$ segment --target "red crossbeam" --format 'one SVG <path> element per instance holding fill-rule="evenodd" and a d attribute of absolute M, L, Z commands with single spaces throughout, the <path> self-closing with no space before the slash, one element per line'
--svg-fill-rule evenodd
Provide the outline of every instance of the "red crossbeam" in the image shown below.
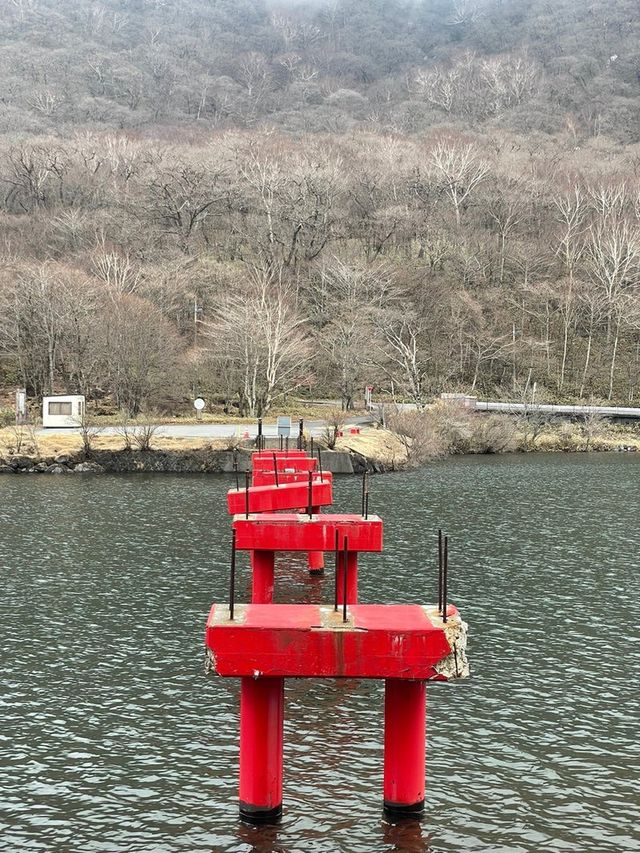
<path fill-rule="evenodd" d="M 293 459 L 310 458 L 306 451 L 302 450 L 296 450 L 274 451 L 264 450 L 262 451 L 257 451 L 252 454 L 252 459 L 257 460 L 268 459 L 273 460 L 274 456 L 277 458 Z"/>
<path fill-rule="evenodd" d="M 302 472 L 315 471 L 317 468 L 317 459 L 306 457 L 296 457 L 276 456 L 275 465 L 278 471 Z M 261 456 L 252 459 L 252 471 L 274 471 L 274 461 L 273 454 L 270 456 Z"/>
<path fill-rule="evenodd" d="M 308 484 L 308 478 L 309 472 L 278 471 L 278 482 L 281 486 L 286 483 L 304 483 Z M 275 485 L 275 474 L 273 470 L 265 471 L 258 471 L 254 470 L 252 473 L 252 483 L 255 486 L 270 485 Z M 333 483 L 333 476 L 331 472 L 323 471 L 322 473 L 315 471 L 311 474 L 314 480 Z"/>
<path fill-rule="evenodd" d="M 449 605 L 446 629 L 436 608 L 417 605 L 353 605 L 348 608 L 348 622 L 342 622 L 342 611 L 329 606 L 261 604 L 236 605 L 234 621 L 229 621 L 228 605 L 216 604 L 211 608 L 206 629 L 206 644 L 212 653 L 216 670 L 221 676 L 299 677 L 446 680 L 434 667 L 454 653 L 445 632 L 454 630 L 459 623 L 458 610 Z"/>
<path fill-rule="evenodd" d="M 233 526 L 236 531 L 236 547 L 240 550 L 273 551 L 334 551 L 337 531 L 340 549 L 343 545 L 346 537 L 348 552 L 381 552 L 383 545 L 383 525 L 380 517 L 372 516 L 365 520 L 361 515 L 339 514 L 308 515 L 288 513 L 284 514 L 267 513 L 250 516 L 248 520 L 240 516 L 234 516 Z"/>
<path fill-rule="evenodd" d="M 312 498 L 311 507 L 329 506 L 332 502 L 332 484 L 328 481 L 312 480 L 311 489 L 307 478 L 307 482 L 301 482 L 285 483 L 278 486 L 272 485 L 253 486 L 249 488 L 249 513 L 258 513 L 296 510 L 308 505 L 310 490 Z M 233 515 L 244 513 L 246 505 L 246 489 L 233 489 L 227 493 L 227 501 L 229 513 Z"/>

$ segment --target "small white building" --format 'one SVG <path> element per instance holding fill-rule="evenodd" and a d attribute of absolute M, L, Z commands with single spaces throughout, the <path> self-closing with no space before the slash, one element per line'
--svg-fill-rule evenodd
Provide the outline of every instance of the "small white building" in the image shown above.
<path fill-rule="evenodd" d="M 42 417 L 43 427 L 48 428 L 59 427 L 78 427 L 83 420 L 85 407 L 85 399 L 84 395 L 66 395 L 64 396 L 52 396 L 43 398 L 43 412 Z"/>

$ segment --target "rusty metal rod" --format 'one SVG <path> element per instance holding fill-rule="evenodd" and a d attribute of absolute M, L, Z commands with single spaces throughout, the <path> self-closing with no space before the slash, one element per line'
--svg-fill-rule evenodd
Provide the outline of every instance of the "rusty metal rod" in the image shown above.
<path fill-rule="evenodd" d="M 237 450 L 238 449 L 234 448 L 233 453 L 233 468 L 235 475 L 236 491 L 239 491 L 239 484 L 238 465 Z"/>
<path fill-rule="evenodd" d="M 347 597 L 348 553 L 348 537 L 345 535 L 343 542 L 343 622 L 347 622 Z"/>
<path fill-rule="evenodd" d="M 365 496 L 365 500 L 364 519 L 368 521 L 369 509 L 369 496 L 368 492 Z"/>
<path fill-rule="evenodd" d="M 320 477 L 320 481 L 323 482 L 322 456 L 322 452 L 320 447 L 318 447 L 317 456 L 318 454 L 318 465 Z"/>
<path fill-rule="evenodd" d="M 313 473 L 309 470 L 308 483 L 308 514 L 311 519 L 313 512 Z"/>
<path fill-rule="evenodd" d="M 298 450 L 303 450 L 304 436 L 304 422 L 303 418 L 300 418 L 299 421 L 298 445 Z"/>
<path fill-rule="evenodd" d="M 444 536 L 443 564 L 443 573 L 442 596 L 442 616 L 443 622 L 447 623 L 447 596 L 448 574 L 448 536 Z"/>
<path fill-rule="evenodd" d="M 340 530 L 336 529 L 335 534 L 335 568 L 334 591 L 334 612 L 338 612 L 338 576 L 339 560 L 340 556 L 339 551 L 339 531 Z"/>
<path fill-rule="evenodd" d="M 258 418 L 257 427 L 257 432 L 256 445 L 259 452 L 262 448 L 263 430 L 263 425 L 262 418 Z"/>
<path fill-rule="evenodd" d="M 248 520 L 249 516 L 249 474 L 248 470 L 245 474 L 245 516 Z"/>
<path fill-rule="evenodd" d="M 275 483 L 276 487 L 279 487 L 279 478 L 276 452 L 273 452 L 273 456 L 274 474 Z"/>
<path fill-rule="evenodd" d="M 361 508 L 361 515 L 364 516 L 365 512 L 365 508 L 366 496 L 368 493 L 368 473 L 366 469 L 363 472 L 362 485 Z"/>
<path fill-rule="evenodd" d="M 234 620 L 235 596 L 235 584 L 236 562 L 236 530 L 232 528 L 232 539 L 231 562 L 230 576 L 229 599 L 229 619 Z"/>
<path fill-rule="evenodd" d="M 313 457 L 314 455 L 314 440 L 312 435 L 310 438 L 310 456 Z"/>
<path fill-rule="evenodd" d="M 442 530 L 438 528 L 438 611 L 440 612 L 442 608 L 442 580 L 443 564 L 443 541 Z"/>

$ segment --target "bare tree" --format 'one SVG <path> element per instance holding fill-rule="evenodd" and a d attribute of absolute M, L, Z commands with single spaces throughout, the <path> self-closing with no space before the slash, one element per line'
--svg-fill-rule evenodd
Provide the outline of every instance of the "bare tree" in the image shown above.
<path fill-rule="evenodd" d="M 588 245 L 588 253 L 590 272 L 597 287 L 601 290 L 606 307 L 607 331 L 607 342 L 611 344 L 609 375 L 608 399 L 612 399 L 616 360 L 625 311 L 631 295 L 640 286 L 640 236 L 636 228 L 632 227 L 625 221 L 612 221 L 602 220 L 590 229 L 590 239 Z"/>
<path fill-rule="evenodd" d="M 392 380 L 398 382 L 412 402 L 420 409 L 424 407 L 427 397 L 427 365 L 431 358 L 426 353 L 423 343 L 424 321 L 413 312 L 389 308 L 374 314 L 374 322 L 380 333 L 381 341 L 379 348 L 382 359 L 380 366 Z"/>
<path fill-rule="evenodd" d="M 456 223 L 459 228 L 461 221 L 461 212 L 476 188 L 485 180 L 489 173 L 489 166 L 481 157 L 477 147 L 470 143 L 466 144 L 452 140 L 442 140 L 430 151 L 429 164 L 454 208 Z"/>
<path fill-rule="evenodd" d="M 101 348 L 104 366 L 104 380 L 112 390 L 119 408 L 128 410 L 135 417 L 145 405 L 157 406 L 161 401 L 170 400 L 180 386 L 177 377 L 179 364 L 180 346 L 174 329 L 157 308 L 147 301 L 132 295 L 119 297 L 111 303 L 110 310 L 104 314 L 98 333 L 97 345 Z"/>
<path fill-rule="evenodd" d="M 280 270 L 267 273 L 255 270 L 249 273 L 246 281 L 235 282 L 235 291 L 222 298 L 214 320 L 205 326 L 205 334 L 209 336 L 213 351 L 225 357 L 233 365 L 241 412 L 247 414 L 261 416 L 268 411 L 274 399 L 295 389 L 304 378 L 306 365 L 311 356 L 308 332 L 305 325 L 305 318 L 299 313 L 293 292 Z"/>
<path fill-rule="evenodd" d="M 585 219 L 587 211 L 587 203 L 583 192 L 579 186 L 575 185 L 570 193 L 555 198 L 554 203 L 561 228 L 557 252 L 562 258 L 568 284 L 563 290 L 559 304 L 559 308 L 562 319 L 562 352 L 558 387 L 561 392 L 564 385 L 570 330 L 574 322 L 577 308 L 574 281 L 576 265 L 585 250 Z"/>

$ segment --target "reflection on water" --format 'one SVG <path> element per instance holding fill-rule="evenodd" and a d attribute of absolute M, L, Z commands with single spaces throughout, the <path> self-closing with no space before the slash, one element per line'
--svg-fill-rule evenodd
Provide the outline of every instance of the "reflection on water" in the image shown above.
<path fill-rule="evenodd" d="M 385 553 L 361 558 L 361 601 L 433 601 L 435 590 L 435 530 L 439 524 L 451 535 L 451 596 L 470 625 L 471 681 L 428 687 L 427 810 L 423 820 L 392 824 L 382 817 L 382 685 L 376 682 L 288 681 L 286 687 L 285 755 L 285 815 L 280 826 L 252 828 L 237 821 L 237 683 L 203 676 L 202 637 L 210 601 L 227 597 L 229 530 L 223 494 L 231 482 L 217 477 L 0 477 L 0 547 L 3 683 L 0 706 L 0 849 L 47 851 L 255 851 L 260 853 L 413 851 L 554 851 L 640 851 L 637 624 L 640 616 L 638 497 L 640 459 L 621 455 L 451 459 L 420 472 L 373 477 L 371 507 L 385 519 Z M 283 555 L 277 565 L 278 601 L 332 601 L 333 575 L 309 579 L 302 559 Z M 346 510 L 358 508 L 360 483 L 348 478 L 336 480 L 337 505 Z M 249 585 L 247 561 L 242 559 L 238 598 L 246 597 Z"/>

